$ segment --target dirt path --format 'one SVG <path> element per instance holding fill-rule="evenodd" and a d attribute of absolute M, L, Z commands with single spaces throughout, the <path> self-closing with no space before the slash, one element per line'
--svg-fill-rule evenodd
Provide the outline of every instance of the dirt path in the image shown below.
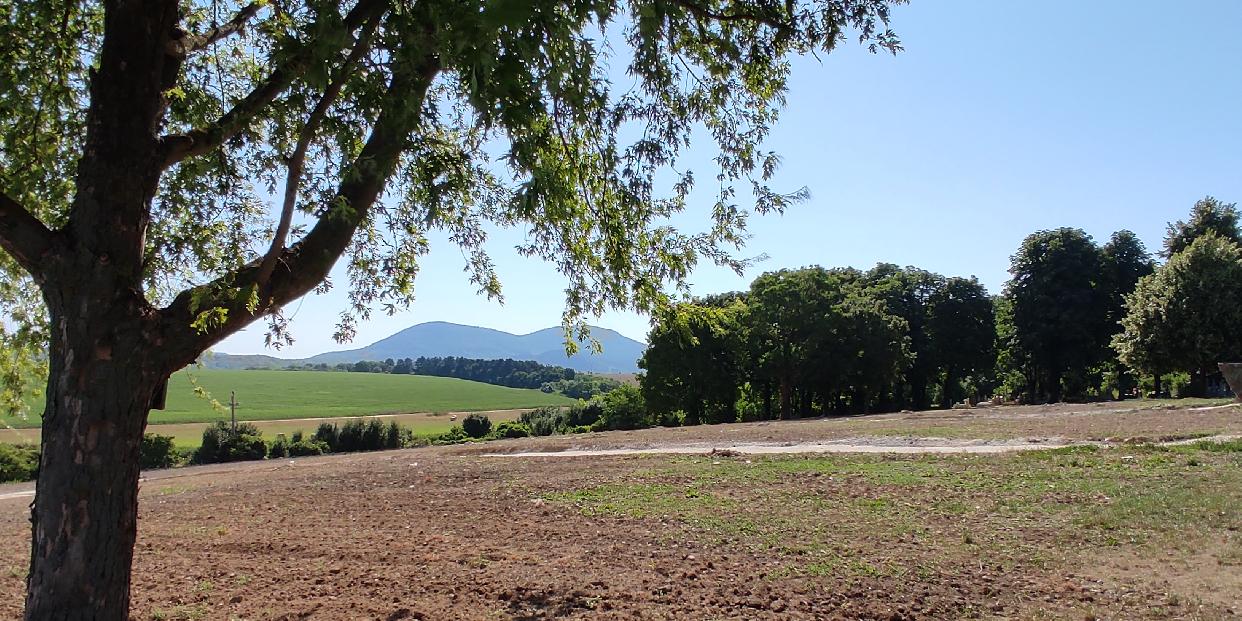
<path fill-rule="evenodd" d="M 1126 443 L 1095 441 L 1067 441 L 1063 439 L 1002 441 L 977 439 L 973 440 L 959 440 L 943 438 L 897 437 L 858 437 L 824 442 L 783 443 L 779 444 L 736 444 L 724 446 L 703 444 L 664 445 L 639 448 L 571 449 L 556 451 L 532 451 L 501 453 L 483 453 L 483 457 L 529 458 L 544 457 L 596 457 L 651 454 L 739 454 L 762 455 L 820 453 L 891 454 L 989 454 L 1083 446 L 1094 446 L 1108 448 L 1132 446 Z M 1204 441 L 1220 442 L 1238 439 L 1242 436 L 1233 434 L 1211 436 L 1152 443 L 1157 446 L 1175 446 Z"/>

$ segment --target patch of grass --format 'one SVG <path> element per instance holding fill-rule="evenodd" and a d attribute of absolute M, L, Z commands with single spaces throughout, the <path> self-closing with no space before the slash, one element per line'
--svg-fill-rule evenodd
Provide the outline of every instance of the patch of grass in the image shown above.
<path fill-rule="evenodd" d="M 1242 454 L 1242 439 L 1235 439 L 1226 441 L 1202 441 L 1189 445 L 1192 450 L 1196 450 L 1217 453 L 1235 453 Z"/>
<path fill-rule="evenodd" d="M 202 369 L 177 372 L 170 378 L 167 409 L 151 411 L 150 424 L 204 422 L 228 419 L 228 412 L 214 409 L 209 401 L 195 395 L 191 377 L 217 401 L 227 403 L 230 391 L 237 392 L 239 420 L 249 421 L 325 417 L 351 417 L 384 413 L 474 411 L 527 408 L 549 405 L 567 405 L 574 401 L 562 395 L 544 393 L 538 390 L 511 388 L 451 378 L 388 374 L 262 370 L 229 370 Z M 16 427 L 37 427 L 41 422 L 42 403 L 32 402 L 28 419 L 9 421 Z"/>
<path fill-rule="evenodd" d="M 723 460 L 700 457 L 667 458 L 667 466 L 627 472 L 625 480 L 545 495 L 545 500 L 577 506 L 584 514 L 677 522 L 717 545 L 765 550 L 787 559 L 775 576 L 897 577 L 917 567 L 894 564 L 901 554 L 931 546 L 948 558 L 979 559 L 1018 571 L 1023 567 L 1044 567 L 1069 546 L 1112 546 L 1195 539 L 1207 532 L 1226 532 L 1242 523 L 1242 461 L 1230 444 L 1168 448 L 1135 445 L 1122 448 L 1073 447 L 1003 455 L 943 455 L 897 456 L 857 455 L 775 456 Z M 1220 555 L 1221 563 L 1236 563 L 1242 556 L 1236 545 Z"/>
<path fill-rule="evenodd" d="M 207 606 L 201 605 L 183 605 L 167 610 L 156 610 L 151 613 L 151 621 L 198 621 L 206 618 L 209 611 Z"/>

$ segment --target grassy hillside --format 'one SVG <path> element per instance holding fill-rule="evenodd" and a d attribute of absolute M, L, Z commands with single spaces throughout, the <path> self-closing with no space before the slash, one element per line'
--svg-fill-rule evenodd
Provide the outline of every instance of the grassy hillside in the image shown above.
<path fill-rule="evenodd" d="M 572 403 L 570 399 L 558 394 L 546 394 L 537 390 L 509 388 L 458 379 L 422 376 L 333 372 L 307 372 L 268 370 L 220 370 L 201 369 L 175 373 L 170 380 L 167 409 L 151 411 L 150 423 L 207 422 L 226 418 L 230 390 L 237 392 L 239 420 L 263 420 L 324 417 L 337 417 L 392 413 L 496 410 Z M 210 402 L 194 394 L 190 376 L 215 399 L 227 407 L 222 413 L 214 410 Z M 31 408 L 33 415 L 27 421 L 7 420 L 14 428 L 39 426 L 42 408 L 40 404 Z"/>

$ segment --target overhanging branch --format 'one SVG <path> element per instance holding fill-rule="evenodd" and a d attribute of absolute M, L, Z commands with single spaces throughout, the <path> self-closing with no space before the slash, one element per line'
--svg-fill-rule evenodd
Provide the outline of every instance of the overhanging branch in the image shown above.
<path fill-rule="evenodd" d="M 180 37 L 168 40 L 167 49 L 169 55 L 183 58 L 195 52 L 205 48 L 227 37 L 242 31 L 247 23 L 262 8 L 263 4 L 256 2 L 244 7 L 230 20 L 224 24 L 200 34 L 187 33 Z"/>
<path fill-rule="evenodd" d="M 59 234 L 49 229 L 23 206 L 6 194 L 0 193 L 0 246 L 13 257 L 20 266 L 38 280 L 42 279 L 48 253 L 57 249 L 60 243 Z"/>
<path fill-rule="evenodd" d="M 167 359 L 177 368 L 191 362 L 203 350 L 262 316 L 305 294 L 321 283 L 350 243 L 357 228 L 366 218 L 408 144 L 408 138 L 419 122 L 422 100 L 440 68 L 435 57 L 427 57 L 421 64 L 397 75 L 390 82 L 383 108 L 361 152 L 344 173 L 330 206 L 304 238 L 280 254 L 279 269 L 273 270 L 265 294 L 255 305 L 261 258 L 210 283 L 182 292 L 169 306 L 160 311 L 164 348 L 170 355 Z M 199 314 L 210 309 L 223 309 L 218 321 L 194 327 Z"/>
<path fill-rule="evenodd" d="M 258 113 L 270 104 L 296 80 L 316 58 L 316 46 L 308 43 L 293 54 L 216 121 L 204 127 L 194 129 L 184 134 L 166 135 L 160 139 L 164 169 L 184 159 L 209 152 L 219 147 L 224 141 L 242 131 Z M 344 19 L 344 26 L 350 33 L 368 21 L 382 14 L 389 7 L 385 0 L 361 0 Z"/>
<path fill-rule="evenodd" d="M 276 263 L 284 249 L 291 223 L 307 151 L 323 119 L 336 99 L 359 59 L 370 49 L 370 40 L 379 21 L 377 16 L 367 24 L 350 54 L 341 65 L 339 75 L 330 83 L 310 114 L 300 133 L 294 152 L 289 161 L 282 208 L 278 225 L 269 248 L 260 262 L 256 279 L 261 291 L 266 289 Z"/>
<path fill-rule="evenodd" d="M 773 16 L 749 12 L 725 13 L 714 11 L 696 3 L 692 0 L 672 0 L 672 3 L 703 19 L 721 22 L 729 22 L 748 21 L 763 24 L 778 30 L 784 30 L 790 27 L 790 23 L 781 20 Z"/>

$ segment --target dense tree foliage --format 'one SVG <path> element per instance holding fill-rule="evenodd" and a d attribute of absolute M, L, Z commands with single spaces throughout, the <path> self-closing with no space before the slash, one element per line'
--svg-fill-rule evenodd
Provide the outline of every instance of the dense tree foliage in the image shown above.
<path fill-rule="evenodd" d="M 663 314 L 648 336 L 648 347 L 639 363 L 646 371 L 642 387 L 647 406 L 659 416 L 683 411 L 686 423 L 736 421 L 737 417 L 737 403 L 741 386 L 743 335 L 740 320 L 745 308 L 739 301 L 724 307 L 680 304 Z"/>
<path fill-rule="evenodd" d="M 927 302 L 926 355 L 925 368 L 933 369 L 932 377 L 940 380 L 940 404 L 946 407 L 969 396 L 989 395 L 994 383 L 992 376 L 997 357 L 996 346 L 997 336 L 994 303 L 984 287 L 974 278 L 951 277 L 942 281 L 932 292 Z"/>
<path fill-rule="evenodd" d="M 1156 375 L 1169 371 L 1185 371 L 1191 373 L 1193 393 L 1201 396 L 1205 394 L 1207 377 L 1217 373 L 1216 362 L 1242 361 L 1242 248 L 1238 243 L 1209 231 L 1194 240 L 1183 250 L 1174 254 L 1155 273 L 1140 280 L 1137 288 L 1126 300 L 1127 313 L 1122 321 L 1123 331 L 1112 340 L 1122 362 L 1139 371 Z"/>
<path fill-rule="evenodd" d="M 614 389 L 621 385 L 619 381 L 605 376 L 577 372 L 572 368 L 547 365 L 533 361 L 519 361 L 511 359 L 478 359 L 451 356 L 408 358 L 396 360 L 390 358 L 383 361 L 361 361 L 331 365 L 325 363 L 294 365 L 286 366 L 285 370 L 304 371 L 333 371 L 371 373 L 408 374 L 456 378 L 515 388 L 539 389 L 545 392 L 560 392 L 572 398 L 587 399 Z"/>
<path fill-rule="evenodd" d="M 1198 238 L 1210 232 L 1237 243 L 1242 243 L 1242 228 L 1239 228 L 1239 215 L 1235 203 L 1224 203 L 1208 195 L 1195 203 L 1187 221 L 1177 221 L 1168 225 L 1164 244 L 1163 257 L 1169 259 L 1173 255 L 1186 249 Z"/>
<path fill-rule="evenodd" d="M 1108 325 L 1115 333 L 1126 313 L 1125 297 L 1135 290 L 1140 280 L 1154 271 L 1155 264 L 1145 246 L 1132 231 L 1124 230 L 1115 233 L 1102 248 L 1105 265 L 1109 296 Z M 1114 390 L 1120 396 L 1132 394 L 1139 386 L 1134 374 L 1112 352 L 1108 352 L 1107 365 L 1111 384 L 1105 391 Z"/>
<path fill-rule="evenodd" d="M 929 300 L 933 293 L 943 286 L 943 277 L 915 268 L 902 269 L 893 264 L 882 263 L 866 273 L 864 277 L 871 295 L 882 301 L 886 312 L 905 321 L 911 355 L 910 367 L 905 370 L 905 378 L 909 385 L 909 396 L 898 390 L 891 408 L 903 408 L 910 405 L 916 409 L 924 409 L 929 405 L 928 388 L 935 370 L 935 362 L 928 331 Z"/>
<path fill-rule="evenodd" d="M 748 292 L 720 295 L 684 304 L 659 317 L 650 334 L 641 377 L 642 392 L 653 414 L 692 423 L 896 410 L 921 398 L 955 399 L 988 383 L 995 357 L 992 299 L 975 279 L 947 278 L 917 269 L 882 264 L 871 270 L 808 268 L 770 272 L 756 278 Z M 913 349 L 915 327 L 917 323 L 919 350 Z"/>
<path fill-rule="evenodd" d="M 1109 325 L 1108 307 L 1110 295 L 1103 254 L 1090 237 L 1080 229 L 1063 228 L 1031 234 L 1026 238 L 1013 258 L 1010 272 L 1012 276 L 1005 293 L 1012 299 L 1012 319 L 1016 337 L 1030 364 L 1028 376 L 1032 383 L 1027 389 L 1036 400 L 1059 401 L 1065 393 L 1074 398 L 1083 398 L 1091 384 L 1090 372 L 1105 359 L 1108 340 L 1112 333 Z"/>
<path fill-rule="evenodd" d="M 420 357 L 411 361 L 409 374 L 458 378 L 511 387 L 538 389 L 547 384 L 567 380 L 573 380 L 577 375 L 573 369 L 543 364 L 532 361 L 517 361 L 510 359 L 495 359 L 489 360 L 451 357 Z"/>
<path fill-rule="evenodd" d="M 735 188 L 742 184 L 759 212 L 781 211 L 804 192 L 782 193 L 768 185 L 779 159 L 761 146 L 779 112 L 794 54 L 829 52 L 852 35 L 874 50 L 899 48 L 887 25 L 892 0 L 459 1 L 451 0 L 316 2 L 11 0 L 0 25 L 0 307 L 6 314 L 2 380 L 44 359 L 49 372 L 38 490 L 32 514 L 32 550 L 26 616 L 33 619 L 124 619 L 128 615 L 130 566 L 136 526 L 139 447 L 147 415 L 170 374 L 195 360 L 202 351 L 256 320 L 266 317 L 273 343 L 289 342 L 281 308 L 325 282 L 332 265 L 344 256 L 350 299 L 336 332 L 344 340 L 375 307 L 394 312 L 410 303 L 420 256 L 428 250 L 428 232 L 442 229 L 464 250 L 469 279 L 489 296 L 502 293 L 490 259 L 483 251 L 488 223 L 525 229 L 521 254 L 551 261 L 567 279 L 566 325 L 615 307 L 654 311 L 701 259 L 741 268 L 730 253 L 744 238 L 746 215 Z M 697 177 L 676 158 L 697 131 L 715 143 L 712 221 L 703 233 L 687 234 L 668 226 L 668 218 L 684 209 Z"/>

